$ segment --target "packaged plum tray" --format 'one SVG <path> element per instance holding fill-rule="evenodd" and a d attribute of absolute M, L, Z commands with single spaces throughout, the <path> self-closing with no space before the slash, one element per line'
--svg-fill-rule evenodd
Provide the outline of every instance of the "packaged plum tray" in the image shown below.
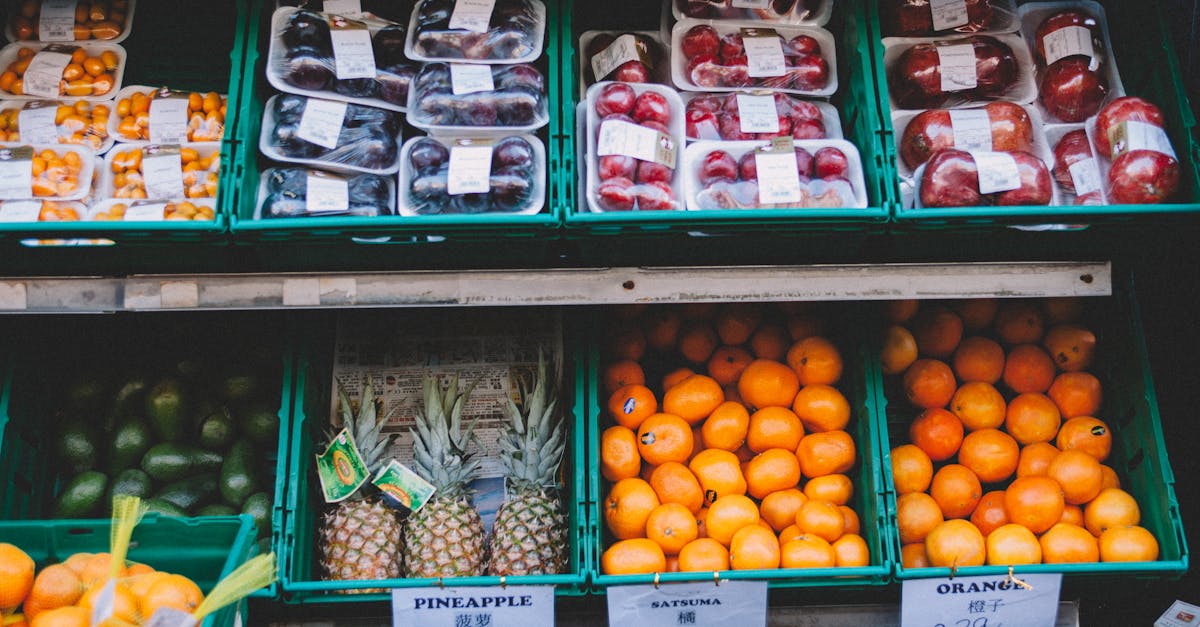
<path fill-rule="evenodd" d="M 512 134 L 533 132 L 549 123 L 549 97 L 545 75 L 532 64 L 494 65 L 428 63 L 422 67 L 410 88 L 406 119 L 410 124 L 431 134 Z"/>
<path fill-rule="evenodd" d="M 120 43 L 130 35 L 137 0 L 118 0 L 114 2 L 95 3 L 101 5 L 82 13 L 77 3 L 71 3 L 70 32 L 66 32 L 66 21 L 69 17 L 42 13 L 43 0 L 34 0 L 36 16 L 28 17 L 19 10 L 21 6 L 29 4 L 31 0 L 11 0 L 5 3 L 9 17 L 4 33 L 6 40 L 13 42 L 19 41 L 68 42 L 100 41 L 108 43 Z"/>
<path fill-rule="evenodd" d="M 341 216 L 372 217 L 391 215 L 395 213 L 396 201 L 395 177 L 368 174 L 338 175 L 296 166 L 284 166 L 263 170 L 258 181 L 254 220 L 273 220 L 289 218 L 314 218 L 329 219 Z M 343 206 L 332 206 L 310 201 L 308 185 L 314 178 L 325 183 L 345 184 L 347 205 Z M 370 193 L 362 189 L 355 189 L 359 184 L 370 188 Z M 301 186 L 301 176 L 305 182 Z"/>
<path fill-rule="evenodd" d="M 422 62 L 464 62 L 490 64 L 532 63 L 542 56 L 547 26 L 547 6 L 540 0 L 496 0 L 489 16 L 477 14 L 469 3 L 464 3 L 465 7 L 460 7 L 457 0 L 422 0 L 414 8 L 409 26 L 405 52 L 410 59 Z"/>
<path fill-rule="evenodd" d="M 671 3 L 672 13 L 676 21 L 687 18 L 696 19 L 757 21 L 769 23 L 797 24 L 823 26 L 830 20 L 835 0 L 774 0 L 763 8 L 741 8 L 735 6 L 733 0 L 667 0 Z"/>
<path fill-rule="evenodd" d="M 332 148 L 301 138 L 305 110 L 311 103 L 332 104 L 338 109 L 338 103 L 286 94 L 278 94 L 269 98 L 264 109 L 262 127 L 257 149 L 266 157 L 279 162 L 301 164 L 341 173 L 364 173 L 380 175 L 395 175 L 400 169 L 399 149 L 402 120 L 400 115 L 389 111 L 348 103 L 336 139 L 336 145 Z M 290 111 L 288 120 L 279 120 L 280 103 L 298 104 L 301 100 L 305 104 L 297 111 Z M 380 167 L 367 167 L 377 163 Z"/>
<path fill-rule="evenodd" d="M 992 35 L 1016 32 L 1019 28 L 1018 9 L 1015 0 L 966 0 L 961 3 L 953 3 L 938 12 L 936 16 L 929 0 L 880 0 L 881 10 L 881 29 L 877 31 L 884 37 L 943 37 L 958 34 L 973 34 Z M 956 12 L 959 7 L 966 8 L 964 13 Z"/>
<path fill-rule="evenodd" d="M 685 19 L 676 23 L 672 30 L 671 68 L 673 81 L 679 89 L 687 91 L 728 91 L 763 88 L 807 96 L 830 97 L 838 91 L 837 43 L 832 33 L 820 27 L 772 25 L 750 22 L 709 21 Z M 771 67 L 753 71 L 749 64 L 751 55 L 745 44 L 746 39 L 769 40 L 773 35 L 781 38 L 777 53 L 767 44 L 763 58 L 770 60 L 772 54 L 780 54 Z M 718 53 L 710 55 L 702 51 L 714 49 L 714 43 Z"/>
<path fill-rule="evenodd" d="M 545 147 L 537 137 L 530 135 L 515 135 L 494 140 L 485 138 L 484 142 L 490 153 L 487 192 L 455 194 L 449 194 L 449 166 L 453 159 L 450 152 L 461 146 L 468 148 L 481 142 L 468 138 L 412 138 L 402 147 L 398 213 L 403 216 L 425 216 L 439 214 L 485 214 L 536 215 L 542 211 L 547 197 Z"/>

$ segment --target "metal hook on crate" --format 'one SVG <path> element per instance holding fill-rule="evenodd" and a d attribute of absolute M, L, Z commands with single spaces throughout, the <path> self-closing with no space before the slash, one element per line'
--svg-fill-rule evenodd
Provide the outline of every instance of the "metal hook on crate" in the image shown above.
<path fill-rule="evenodd" d="M 655 589 L 659 588 L 660 579 L 660 575 L 659 571 L 654 573 L 653 585 Z"/>
<path fill-rule="evenodd" d="M 950 566 L 950 571 L 949 580 L 953 580 L 956 574 L 957 570 L 957 555 Z"/>
<path fill-rule="evenodd" d="M 1033 586 L 1022 580 L 1018 578 L 1014 575 L 1014 569 L 1013 565 L 1009 565 L 1008 570 L 1008 580 L 1026 590 L 1033 590 Z"/>
<path fill-rule="evenodd" d="M 715 570 L 713 572 L 713 577 L 714 585 L 717 587 L 721 586 L 720 585 L 719 572 Z"/>
<path fill-rule="evenodd" d="M 437 579 L 437 584 L 440 588 L 444 590 L 445 588 L 443 577 L 439 575 Z"/>
<path fill-rule="evenodd" d="M 506 576 L 501 574 L 499 582 L 502 589 L 506 589 Z"/>

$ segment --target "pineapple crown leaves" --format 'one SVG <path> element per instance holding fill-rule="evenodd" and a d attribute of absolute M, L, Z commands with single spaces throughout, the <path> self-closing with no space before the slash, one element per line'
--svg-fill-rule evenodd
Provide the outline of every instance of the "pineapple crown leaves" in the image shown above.
<path fill-rule="evenodd" d="M 415 471 L 436 487 L 441 498 L 457 498 L 468 493 L 467 485 L 474 477 L 481 463 L 476 454 L 467 452 L 468 445 L 476 439 L 475 430 L 478 419 L 473 420 L 464 430 L 462 416 L 467 401 L 477 382 L 461 388 L 457 374 L 452 378 L 448 389 L 443 393 L 439 379 L 426 375 L 423 382 L 424 408 L 417 414 L 414 428 L 409 430 L 413 435 Z"/>
<path fill-rule="evenodd" d="M 556 411 L 558 403 L 554 396 L 555 388 L 549 384 L 546 359 L 539 352 L 537 375 L 531 387 L 521 383 L 521 403 L 520 407 L 509 398 L 506 410 L 510 423 L 506 432 L 499 442 L 502 452 L 502 462 L 506 468 L 509 481 L 515 484 L 525 484 L 531 487 L 552 487 L 555 482 L 555 474 L 561 462 L 565 448 L 565 439 L 562 420 Z"/>
<path fill-rule="evenodd" d="M 372 379 L 369 375 L 362 393 L 358 415 L 354 414 L 349 397 L 340 385 L 338 392 L 342 426 L 349 431 L 369 471 L 373 474 L 379 470 L 383 456 L 399 435 L 393 434 L 380 438 L 382 430 L 398 408 L 393 408 L 382 419 L 378 419 L 378 410 L 376 405 Z M 330 442 L 336 435 L 336 431 L 328 435 Z"/>

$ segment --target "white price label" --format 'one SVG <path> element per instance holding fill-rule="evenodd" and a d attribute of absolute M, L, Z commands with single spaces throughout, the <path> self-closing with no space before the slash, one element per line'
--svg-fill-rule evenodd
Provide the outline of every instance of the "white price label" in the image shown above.
<path fill-rule="evenodd" d="M 795 150 L 786 152 L 755 153 L 755 162 L 758 174 L 759 198 L 761 204 L 796 204 L 802 201 L 803 197 Z"/>
<path fill-rule="evenodd" d="M 674 141 L 668 136 L 654 129 L 619 120 L 609 120 L 600 125 L 597 156 L 616 155 L 630 156 L 645 161 L 653 161 L 674 168 L 675 164 L 676 149 Z"/>
<path fill-rule="evenodd" d="M 740 128 L 743 133 L 776 133 L 780 132 L 779 119 L 774 98 L 770 95 L 737 94 L 736 99 L 740 124 Z"/>
<path fill-rule="evenodd" d="M 162 147 L 150 146 L 145 149 L 142 164 L 142 172 L 145 184 L 147 198 L 174 198 L 183 197 L 185 191 L 179 146 Z"/>
<path fill-rule="evenodd" d="M 1117 125 L 1110 130 L 1110 143 L 1112 147 L 1112 158 L 1114 159 L 1127 152 L 1135 150 L 1147 150 L 1161 153 L 1176 157 L 1175 152 L 1164 129 L 1158 126 L 1144 122 L 1130 120 Z"/>
<path fill-rule="evenodd" d="M 617 38 L 606 48 L 591 59 L 591 65 L 596 81 L 602 80 L 622 65 L 630 61 L 636 61 L 641 59 L 638 51 L 636 37 L 632 34 L 626 34 Z"/>
<path fill-rule="evenodd" d="M 324 0 L 322 7 L 323 12 L 341 15 L 355 15 L 362 12 L 360 0 Z"/>
<path fill-rule="evenodd" d="M 902 627 L 923 627 L 965 625 L 975 627 L 1007 625 L 1027 627 L 1052 627 L 1056 624 L 1062 574 L 1021 574 L 1016 577 L 1027 585 L 1020 585 L 1006 575 L 971 577 L 956 577 L 952 579 L 911 579 L 903 581 L 900 623 Z"/>
<path fill-rule="evenodd" d="M 956 45 L 940 46 L 936 47 L 939 63 L 940 85 L 943 92 L 953 92 L 977 88 L 976 58 L 973 44 L 954 44 Z"/>
<path fill-rule="evenodd" d="M 29 64 L 23 77 L 23 94 L 33 96 L 51 98 L 57 98 L 60 94 L 60 86 L 65 68 L 70 62 L 71 54 L 48 48 L 35 54 Z"/>
<path fill-rule="evenodd" d="M 0 222 L 38 222 L 43 202 L 35 200 L 25 200 L 23 201 L 8 201 L 0 205 Z"/>
<path fill-rule="evenodd" d="M 26 284 L 22 282 L 0 282 L 0 309 L 9 310 L 23 310 L 28 308 L 28 296 Z"/>
<path fill-rule="evenodd" d="M 336 149 L 348 106 L 347 103 L 317 99 L 308 99 L 302 113 L 297 132 L 298 138 L 329 149 Z"/>
<path fill-rule="evenodd" d="M 142 203 L 128 206 L 124 215 L 123 221 L 127 222 L 146 221 L 160 222 L 165 220 L 165 214 L 167 203 Z"/>
<path fill-rule="evenodd" d="M 144 624 L 144 627 L 194 627 L 197 623 L 196 619 L 189 613 L 176 609 L 168 607 L 163 607 L 155 611 L 149 621 Z"/>
<path fill-rule="evenodd" d="M 339 16 L 334 16 L 330 18 L 330 31 L 337 79 L 351 79 L 374 78 L 376 74 L 376 66 L 370 33 L 365 24 L 344 19 Z"/>
<path fill-rule="evenodd" d="M 306 200 L 307 210 L 311 212 L 324 211 L 345 211 L 349 209 L 349 201 L 348 182 L 343 179 L 330 176 L 316 172 L 309 172 L 306 181 Z"/>
<path fill-rule="evenodd" d="M 32 197 L 32 164 L 33 151 L 31 147 L 21 147 L 10 149 L 0 149 L 0 199 L 27 199 Z"/>
<path fill-rule="evenodd" d="M 744 36 L 743 40 L 748 62 L 748 75 L 755 78 L 783 76 L 786 72 L 786 65 L 779 36 L 772 34 L 767 36 Z"/>
<path fill-rule="evenodd" d="M 420 625 L 428 627 L 525 627 L 532 625 L 545 625 L 551 627 L 555 624 L 554 588 L 550 586 L 510 586 L 504 587 L 490 587 L 402 588 L 392 590 L 392 607 L 393 625 Z"/>
<path fill-rule="evenodd" d="M 57 144 L 59 140 L 58 130 L 56 125 L 57 103 L 51 102 L 30 102 L 18 114 L 18 127 L 21 141 L 26 144 Z"/>
<path fill-rule="evenodd" d="M 638 586 L 610 586 L 607 593 L 608 623 L 611 627 L 625 627 L 632 624 L 641 627 L 675 627 L 682 625 L 721 627 L 735 624 L 743 627 L 766 626 L 767 585 L 765 581 L 722 581 L 719 586 L 712 583 L 644 585 Z"/>
<path fill-rule="evenodd" d="M 942 31 L 952 29 L 969 24 L 966 0 L 930 0 L 930 8 L 932 15 L 933 27 L 935 31 Z"/>
<path fill-rule="evenodd" d="M 38 21 L 39 32 L 38 37 L 40 41 L 66 42 L 75 40 L 74 26 L 75 24 L 76 0 L 42 0 Z"/>
<path fill-rule="evenodd" d="M 493 149 L 491 145 L 455 145 L 450 148 L 447 177 L 447 190 L 450 195 L 489 193 L 490 189 L 490 180 L 492 156 Z"/>
<path fill-rule="evenodd" d="M 1154 624 L 1154 627 L 1195 627 L 1200 624 L 1200 606 L 1191 604 L 1177 600 L 1164 612 Z"/>
<path fill-rule="evenodd" d="M 1081 196 L 1093 192 L 1100 191 L 1102 187 L 1101 177 L 1096 159 L 1091 157 L 1071 164 L 1068 169 L 1075 189 L 1075 196 Z"/>
<path fill-rule="evenodd" d="M 987 194 L 1003 192 L 1019 189 L 1021 185 L 1021 181 L 1019 169 L 1015 159 L 1011 154 L 1003 152 L 994 152 L 974 151 L 970 153 L 977 166 L 979 183 L 979 190 L 981 194 Z"/>
<path fill-rule="evenodd" d="M 1046 64 L 1050 65 L 1059 60 L 1067 57 L 1079 55 L 1086 56 L 1092 59 L 1096 59 L 1091 30 L 1083 26 L 1068 26 L 1052 32 L 1043 37 L 1042 43 L 1045 51 Z"/>
<path fill-rule="evenodd" d="M 770 4 L 771 0 L 731 0 L 730 6 L 734 8 L 753 9 L 758 10 L 770 8 Z"/>
<path fill-rule="evenodd" d="M 949 111 L 954 141 L 954 147 L 959 150 L 970 151 L 993 151 L 992 135 L 989 116 L 985 109 L 953 109 Z"/>
<path fill-rule="evenodd" d="M 481 33 L 487 33 L 495 4 L 495 0 L 457 0 L 449 20 L 449 29 L 461 29 Z"/>
<path fill-rule="evenodd" d="M 495 90 L 493 74 L 491 66 L 485 65 L 461 64 L 450 64 L 452 91 L 454 95 L 463 95 L 480 92 L 489 92 Z"/>
<path fill-rule="evenodd" d="M 170 95 L 160 94 L 150 101 L 149 114 L 149 138 L 151 142 L 168 144 L 181 143 L 188 141 L 187 133 L 188 129 L 188 97 L 181 95 Z"/>

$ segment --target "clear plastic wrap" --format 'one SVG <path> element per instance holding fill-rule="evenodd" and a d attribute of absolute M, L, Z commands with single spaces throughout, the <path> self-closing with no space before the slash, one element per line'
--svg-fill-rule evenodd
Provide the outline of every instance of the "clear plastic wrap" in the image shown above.
<path fill-rule="evenodd" d="M 1053 176 L 1063 195 L 1063 203 L 1069 205 L 1107 205 L 1099 164 L 1086 132 L 1084 125 L 1057 125 L 1047 130 L 1047 137 L 1053 148 L 1054 159 L 1052 169 Z"/>
<path fill-rule="evenodd" d="M 542 54 L 546 29 L 546 7 L 540 0 L 495 0 L 491 2 L 459 2 L 455 0 L 422 0 L 413 11 L 406 50 L 411 59 L 427 62 L 528 63 L 537 60 Z"/>
<path fill-rule="evenodd" d="M 400 168 L 399 150 L 403 120 L 400 114 L 386 110 L 347 103 L 308 98 L 290 94 L 280 94 L 270 97 L 265 106 L 259 144 L 260 151 L 268 158 L 278 161 L 303 164 L 345 173 L 360 172 L 383 175 L 395 174 Z"/>
<path fill-rule="evenodd" d="M 0 67 L 5 68 L 0 75 L 0 97 L 24 100 L 52 98 L 82 98 L 92 101 L 108 101 L 120 89 L 126 60 L 125 50 L 120 45 L 93 43 L 78 45 L 57 44 L 15 43 L 0 49 Z"/>
<path fill-rule="evenodd" d="M 6 26 L 5 36 L 10 41 L 75 41 L 98 40 L 117 43 L 129 36 L 136 0 L 80 0 L 61 7 L 55 6 L 44 10 L 42 0 L 11 0 L 7 5 L 9 19 Z"/>
<path fill-rule="evenodd" d="M 842 139 L 843 133 L 837 108 L 825 101 L 807 101 L 782 93 L 739 92 L 717 95 L 694 93 L 684 93 L 686 133 L 688 140 L 718 140 L 733 141 L 762 140 L 785 136 L 798 140 L 811 139 Z M 770 114 L 772 110 L 776 116 L 773 123 Z"/>
<path fill-rule="evenodd" d="M 428 63 L 421 69 L 410 90 L 407 119 L 413 126 L 431 132 L 478 133 L 482 131 L 494 131 L 508 133 L 526 133 L 545 126 L 549 120 L 546 78 L 531 64 L 503 65 L 479 65 Z"/>
<path fill-rule="evenodd" d="M 1105 197 L 1111 204 L 1157 204 L 1173 201 L 1181 188 L 1182 169 L 1166 131 L 1164 114 L 1155 104 L 1138 97 L 1123 97 L 1111 102 L 1086 123 L 1087 133 L 1098 159 L 1103 180 Z"/>
<path fill-rule="evenodd" d="M 580 35 L 578 57 L 581 95 L 592 84 L 599 81 L 615 81 L 631 83 L 647 83 L 670 84 L 669 48 L 658 31 L 586 31 Z M 597 67 L 601 72 L 608 71 L 602 76 L 596 77 Z"/>
<path fill-rule="evenodd" d="M 1009 34 L 996 36 L 977 35 L 937 41 L 905 38 L 889 38 L 884 40 L 885 50 L 884 60 L 892 109 L 921 109 L 943 107 L 956 107 L 994 100 L 1007 100 L 1028 105 L 1035 100 L 1037 92 L 1033 61 L 1027 46 L 1019 36 Z"/>
<path fill-rule="evenodd" d="M 339 14 L 349 17 L 373 17 L 398 23 L 404 23 L 409 17 L 411 11 L 407 3 L 396 2 L 395 0 L 277 0 L 276 7 L 294 7 L 314 11 Z"/>
<path fill-rule="evenodd" d="M 914 173 L 917 183 L 916 208 L 934 208 L 991 206 L 1059 205 L 1058 191 L 1049 169 L 1044 161 L 1036 155 L 1028 152 L 972 152 L 950 149 L 938 152 Z"/>
<path fill-rule="evenodd" d="M 111 112 L 111 104 L 78 100 L 73 102 L 55 101 L 42 101 L 10 102 L 0 105 L 0 145 L 18 145 L 22 143 L 53 143 L 87 146 L 97 153 L 103 153 L 113 145 L 114 141 L 108 130 Z"/>
<path fill-rule="evenodd" d="M 587 94 L 587 202 L 591 211 L 674 210 L 682 207 L 683 187 L 678 168 L 684 145 L 684 110 L 679 95 L 671 88 L 654 84 L 636 84 L 601 82 L 589 88 Z"/>
<path fill-rule="evenodd" d="M 684 155 L 688 210 L 794 208 L 824 208 L 867 207 L 867 195 L 860 155 L 854 145 L 843 140 L 803 140 L 794 142 L 795 171 L 794 180 L 796 187 L 771 192 L 793 195 L 790 200 L 778 202 L 763 202 L 758 174 L 759 169 L 768 167 L 767 162 L 759 160 L 776 151 L 762 152 L 773 147 L 771 142 L 755 141 L 701 141 L 689 145 Z M 792 176 L 790 171 L 772 178 L 773 183 L 783 184 L 785 176 Z"/>
<path fill-rule="evenodd" d="M 113 149 L 104 157 L 105 175 L 100 184 L 100 198 L 135 199 L 158 199 L 183 198 L 192 199 L 215 198 L 217 194 L 220 164 L 220 144 L 213 143 L 178 145 L 149 145 Z"/>
<path fill-rule="evenodd" d="M 108 133 L 118 141 L 132 143 L 213 142 L 223 139 L 227 110 L 227 97 L 215 92 L 185 92 L 145 86 L 129 86 L 121 89 L 115 100 L 115 116 L 110 117 Z"/>
<path fill-rule="evenodd" d="M 531 135 L 517 135 L 494 140 L 438 138 L 427 137 L 412 139 L 404 145 L 402 156 L 400 214 L 410 216 L 425 215 L 498 213 L 528 215 L 539 213 L 545 205 L 546 160 L 545 149 L 540 140 Z M 479 185 L 470 191 L 455 189 L 455 185 L 464 185 L 464 181 L 476 181 Z M 455 150 L 480 150 L 475 156 L 455 157 Z M 451 177 L 451 169 L 459 170 Z M 470 171 L 473 162 L 475 171 Z"/>
<path fill-rule="evenodd" d="M 81 200 L 90 192 L 87 182 L 91 181 L 95 164 L 94 154 L 89 147 L 53 144 L 49 145 L 25 145 L 0 149 L 0 200 L 22 199 Z"/>
<path fill-rule="evenodd" d="M 393 214 L 396 203 L 395 177 L 368 174 L 344 176 L 303 167 L 290 166 L 269 168 L 261 173 L 254 219 L 325 217 L 351 216 L 373 217 Z"/>
<path fill-rule="evenodd" d="M 967 109 L 933 109 L 922 111 L 893 111 L 892 118 L 898 150 L 900 176 L 911 176 L 913 171 L 940 150 L 955 148 L 962 150 L 980 150 L 1042 152 L 1033 148 L 1044 143 L 1041 131 L 1043 126 L 1039 115 L 1029 108 L 1006 101 L 996 101 L 979 108 Z"/>
<path fill-rule="evenodd" d="M 0 201 L 0 223 L 29 222 L 75 222 L 83 220 L 88 214 L 87 208 L 83 203 L 75 201 L 26 200 L 6 200 Z"/>
<path fill-rule="evenodd" d="M 1114 58 L 1104 10 L 1099 3 L 1087 1 L 1035 2 L 1022 5 L 1020 9 L 1022 33 L 1032 49 L 1037 64 L 1039 93 L 1037 104 L 1049 123 L 1081 123 L 1098 112 L 1104 104 L 1125 94 Z"/>
<path fill-rule="evenodd" d="M 215 221 L 214 199 L 191 200 L 187 199 L 180 199 L 160 201 L 148 200 L 137 200 L 133 201 L 114 199 L 99 201 L 90 211 L 88 221 L 150 222 L 167 221 Z"/>
<path fill-rule="evenodd" d="M 823 26 L 830 20 L 834 0 L 671 0 L 674 17 L 678 20 L 684 18 L 726 20 L 748 20 L 785 23 L 799 23 Z"/>
<path fill-rule="evenodd" d="M 742 89 L 763 88 L 810 96 L 827 97 L 836 93 L 838 85 L 835 39 L 829 31 L 818 27 L 773 25 L 769 28 L 729 22 L 691 20 L 685 18 L 672 28 L 672 78 L 678 88 L 689 91 L 734 91 Z"/>
<path fill-rule="evenodd" d="M 338 100 L 402 111 L 407 104 L 410 85 L 418 70 L 418 65 L 409 60 L 404 51 L 406 32 L 403 25 L 372 18 L 349 20 L 333 14 L 281 7 L 272 15 L 272 31 L 266 71 L 269 83 L 280 91 L 308 96 Z"/>
<path fill-rule="evenodd" d="M 880 0 L 880 22 L 884 36 L 920 37 L 959 33 L 968 34 L 997 34 L 1014 32 L 1019 28 L 1018 9 L 1014 0 L 958 0 L 946 2 L 937 2 L 929 0 Z"/>

